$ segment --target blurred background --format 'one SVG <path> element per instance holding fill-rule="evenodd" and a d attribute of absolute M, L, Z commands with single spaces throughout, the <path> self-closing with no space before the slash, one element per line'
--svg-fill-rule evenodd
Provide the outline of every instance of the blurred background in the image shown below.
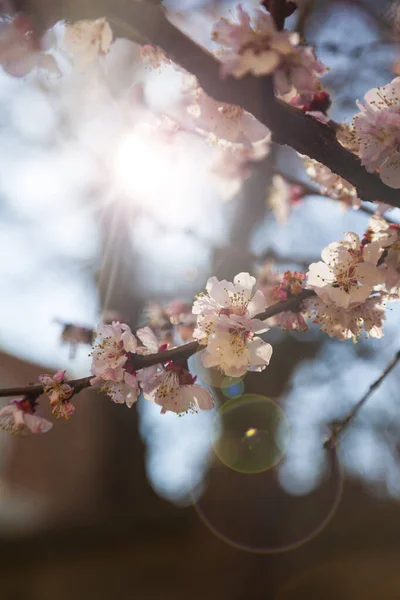
<path fill-rule="evenodd" d="M 271 364 L 261 375 L 250 375 L 234 386 L 203 371 L 196 356 L 191 367 L 216 396 L 217 408 L 212 414 L 160 415 L 158 407 L 142 400 L 131 410 L 113 404 L 94 389 L 85 391 L 76 399 L 77 413 L 68 423 L 57 422 L 49 434 L 16 439 L 0 432 L 0 560 L 1 598 L 36 600 L 81 598 L 194 599 L 393 599 L 400 598 L 400 559 L 399 368 L 377 390 L 349 429 L 336 452 L 322 449 L 328 426 L 348 413 L 398 350 L 399 309 L 395 304 L 388 312 L 384 339 L 339 343 L 312 327 L 304 334 L 271 329 L 265 338 L 275 347 Z M 39 374 L 65 368 L 72 379 L 88 374 L 90 345 L 78 345 L 75 354 L 61 338 L 65 323 L 93 329 L 105 314 L 120 318 L 135 328 L 146 321 L 149 301 L 163 305 L 177 298 L 190 303 L 211 275 L 229 279 L 242 270 L 257 274 L 265 265 L 302 270 L 320 256 L 321 249 L 350 230 L 362 234 L 368 225 L 368 215 L 315 195 L 301 199 L 282 222 L 266 200 L 274 171 L 307 181 L 301 161 L 293 150 L 272 145 L 270 152 L 239 185 L 225 174 L 221 182 L 210 167 L 217 150 L 190 131 L 178 132 L 169 145 L 151 135 L 126 146 L 124 137 L 142 115 L 130 114 L 122 92 L 139 78 L 145 109 L 163 115 L 179 102 L 177 75 L 173 68 L 131 69 L 136 50 L 131 48 L 106 82 L 66 70 L 65 83 L 55 85 L 30 76 L 17 79 L 0 70 L 0 276 L 2 317 L 0 321 L 0 379 L 2 388 L 34 382 Z M 288 24 L 301 32 L 330 70 L 323 80 L 333 99 L 331 118 L 349 122 L 356 111 L 355 101 L 373 87 L 390 82 L 396 54 L 395 5 L 389 2 L 304 0 Z M 210 28 L 221 15 L 229 16 L 234 4 L 193 0 L 167 0 L 171 21 L 211 50 Z M 113 18 L 112 4 L 98 4 L 98 17 L 106 16 L 118 33 L 138 41 L 134 26 Z M 238 471 L 233 436 L 242 426 L 248 456 Z M 59 18 L 79 12 L 80 3 L 69 0 L 57 6 Z M 40 13 L 50 9 L 43 0 L 17 4 L 17 8 Z M 271 431 L 279 431 L 279 449 L 269 443 Z M 266 448 L 260 464 L 258 447 Z M 389 216 L 399 221 L 397 208 Z M 258 434 L 245 436 L 251 428 Z"/>

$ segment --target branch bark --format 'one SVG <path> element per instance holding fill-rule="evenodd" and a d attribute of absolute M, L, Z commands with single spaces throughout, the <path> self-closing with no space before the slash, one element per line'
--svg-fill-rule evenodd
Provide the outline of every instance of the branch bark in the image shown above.
<path fill-rule="evenodd" d="M 205 347 L 196 342 L 190 342 L 190 343 L 168 350 L 153 354 L 145 355 L 131 354 L 130 359 L 130 365 L 134 371 L 173 360 L 183 360 L 187 359 L 194 354 Z M 262 313 L 258 314 L 255 318 L 265 320 L 282 312 L 287 311 L 298 311 L 301 307 L 302 301 L 315 295 L 312 290 L 304 290 L 302 293 L 286 301 L 276 303 L 268 308 Z M 31 396 L 40 396 L 43 392 L 43 385 L 31 385 L 31 386 L 0 389 L 0 397 Z M 73 390 L 77 393 L 90 386 L 91 376 L 66 382 L 75 389 Z"/>
<path fill-rule="evenodd" d="M 46 29 L 59 20 L 95 19 L 103 15 L 110 18 L 115 33 L 142 43 L 148 43 L 161 48 L 176 63 L 197 77 L 202 88 L 216 100 L 241 106 L 262 122 L 271 130 L 273 140 L 282 145 L 288 145 L 300 153 L 315 159 L 354 185 L 360 198 L 369 201 L 379 201 L 400 208 L 399 191 L 385 185 L 377 174 L 368 173 L 361 164 L 359 158 L 341 146 L 336 137 L 334 124 L 326 125 L 297 109 L 275 98 L 269 78 L 256 78 L 247 76 L 239 80 L 230 77 L 224 80 L 219 77 L 220 66 L 214 56 L 199 46 L 168 21 L 164 10 L 160 5 L 147 1 L 104 0 L 100 9 L 96 2 L 87 0 L 77 3 L 73 0 L 27 0 L 26 9 L 34 15 L 41 28 Z"/>

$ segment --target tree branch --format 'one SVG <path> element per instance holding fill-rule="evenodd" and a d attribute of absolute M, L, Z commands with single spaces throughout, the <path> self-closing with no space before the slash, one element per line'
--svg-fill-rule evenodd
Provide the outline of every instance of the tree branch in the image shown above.
<path fill-rule="evenodd" d="M 190 343 L 154 354 L 142 355 L 131 353 L 129 363 L 133 371 L 137 371 L 144 368 L 174 360 L 186 360 L 191 356 L 205 347 L 196 342 L 190 342 Z M 298 311 L 303 300 L 316 295 L 312 290 L 303 290 L 302 293 L 286 301 L 276 303 L 268 308 L 262 313 L 255 316 L 255 318 L 265 320 L 282 312 L 287 311 Z M 43 392 L 43 385 L 31 385 L 31 386 L 0 389 L 0 397 L 25 396 L 40 396 Z M 90 386 L 91 376 L 66 382 L 74 388 L 75 394 Z"/>
<path fill-rule="evenodd" d="M 275 98 L 269 78 L 258 78 L 247 76 L 239 80 L 229 77 L 223 81 L 220 77 L 220 65 L 214 56 L 199 46 L 169 22 L 162 7 L 149 1 L 103 0 L 101 12 L 110 17 L 115 33 L 142 43 L 148 43 L 161 48 L 172 60 L 197 77 L 202 88 L 216 100 L 241 106 L 262 122 L 271 130 L 273 140 L 280 144 L 290 146 L 300 153 L 315 159 L 348 181 L 355 187 L 360 198 L 369 201 L 379 201 L 400 208 L 399 191 L 385 185 L 377 174 L 367 172 L 356 155 L 343 148 L 336 138 L 334 124 L 325 125 L 302 111 Z M 41 27 L 46 29 L 61 19 L 73 20 L 99 18 L 99 9 L 94 1 L 87 0 L 77 3 L 73 0 L 28 0 L 26 6 L 35 16 Z"/>
<path fill-rule="evenodd" d="M 335 447 L 339 437 L 343 432 L 346 427 L 350 424 L 373 393 L 394 368 L 400 360 L 400 351 L 398 351 L 395 356 L 390 362 L 377 380 L 372 384 L 364 395 L 356 404 L 346 417 L 334 426 L 331 437 L 325 442 L 324 447 L 331 449 Z"/>

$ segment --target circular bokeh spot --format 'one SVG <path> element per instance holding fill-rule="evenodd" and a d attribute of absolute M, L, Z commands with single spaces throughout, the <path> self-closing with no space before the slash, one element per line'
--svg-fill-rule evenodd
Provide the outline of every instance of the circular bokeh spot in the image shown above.
<path fill-rule="evenodd" d="M 274 554 L 296 549 L 318 536 L 330 523 L 340 502 L 343 486 L 343 471 L 334 449 L 327 451 L 327 461 L 325 477 L 317 489 L 303 496 L 294 496 L 284 491 L 278 483 L 275 468 L 250 476 L 228 468 L 219 462 L 209 472 L 203 494 L 198 498 L 192 495 L 193 505 L 201 521 L 220 540 L 237 549 L 258 554 Z"/>
<path fill-rule="evenodd" d="M 229 399 L 235 399 L 239 398 L 243 395 L 245 386 L 243 380 L 240 378 L 229 377 L 225 377 L 221 383 L 221 391 L 224 396 Z"/>
<path fill-rule="evenodd" d="M 266 397 L 253 394 L 248 394 L 227 402 L 219 409 L 214 419 L 213 428 L 214 440 L 213 445 L 215 453 L 222 463 L 228 467 L 241 473 L 259 473 L 272 467 L 278 462 L 286 451 L 289 439 L 289 423 L 283 410 L 274 402 Z"/>

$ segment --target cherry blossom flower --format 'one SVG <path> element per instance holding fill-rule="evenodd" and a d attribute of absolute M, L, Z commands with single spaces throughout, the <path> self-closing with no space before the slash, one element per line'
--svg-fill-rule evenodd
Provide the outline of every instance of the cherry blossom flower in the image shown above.
<path fill-rule="evenodd" d="M 273 75 L 274 83 L 277 93 L 283 96 L 296 89 L 302 105 L 310 103 L 318 90 L 318 77 L 325 73 L 325 67 L 316 59 L 312 47 L 298 47 L 300 38 L 297 33 L 286 31 L 278 31 L 271 15 L 261 8 L 254 10 L 253 24 L 249 14 L 238 4 L 238 23 L 222 18 L 213 28 L 213 39 L 223 46 L 224 50 L 218 55 L 222 62 L 222 67 L 221 71 L 223 76 L 230 74 L 239 79 L 248 73 L 258 76 Z"/>
<path fill-rule="evenodd" d="M 303 285 L 305 281 L 305 274 L 297 271 L 287 271 L 283 274 L 276 271 L 270 265 L 266 265 L 262 271 L 257 282 L 258 286 L 263 292 L 266 298 L 268 307 L 280 301 L 285 301 L 298 295 L 303 291 Z M 308 328 L 303 309 L 297 312 L 289 311 L 284 311 L 270 318 L 269 323 L 274 326 L 278 326 L 287 331 L 306 331 Z"/>
<path fill-rule="evenodd" d="M 310 319 L 321 328 L 320 329 L 331 337 L 335 337 L 342 341 L 349 339 L 357 339 L 365 330 L 367 337 L 378 338 L 383 337 L 383 322 L 385 319 L 385 310 L 388 298 L 384 293 L 379 293 L 369 297 L 365 302 L 347 310 L 338 306 L 325 304 L 320 298 L 315 298 L 307 299 L 304 303 L 306 317 Z"/>
<path fill-rule="evenodd" d="M 400 292 L 400 225 L 390 223 L 380 216 L 375 215 L 370 219 L 369 228 L 365 234 L 363 242 L 367 244 L 370 243 L 378 243 L 385 249 L 381 268 L 384 274 L 384 281 L 386 289 L 390 294 L 399 296 Z"/>
<path fill-rule="evenodd" d="M 385 86 L 372 89 L 364 96 L 365 104 L 357 102 L 361 112 L 356 115 L 353 120 L 354 130 L 353 134 L 358 144 L 358 150 L 362 163 L 369 172 L 379 171 L 379 175 L 383 182 L 393 188 L 400 188 L 400 154 L 398 149 L 400 141 L 400 78 L 398 77 Z"/>
<path fill-rule="evenodd" d="M 138 382 L 135 375 L 129 371 L 129 366 L 127 363 L 130 353 L 136 352 L 137 342 L 128 325 L 114 321 L 112 324 L 103 324 L 98 327 L 96 334 L 96 338 L 92 353 L 92 362 L 91 373 L 96 376 L 91 380 L 91 385 L 102 383 L 102 390 L 109 395 L 114 402 L 119 403 L 125 403 L 130 407 L 136 402 L 139 392 Z"/>
<path fill-rule="evenodd" d="M 41 68 L 59 76 L 60 72 L 54 57 L 50 54 L 43 52 L 41 48 L 41 41 L 35 36 L 32 23 L 28 17 L 19 14 L 12 19 L 4 20 L 0 19 L 0 64 L 6 72 L 15 77 L 23 77 L 27 75 L 35 68 Z"/>
<path fill-rule="evenodd" d="M 101 18 L 93 21 L 87 20 L 76 21 L 78 22 L 66 25 L 63 41 L 65 49 L 70 53 L 76 66 L 80 67 L 84 67 L 90 64 L 101 55 L 106 53 L 110 47 L 113 37 L 112 31 L 110 26 L 105 18 Z"/>
<path fill-rule="evenodd" d="M 68 384 L 64 382 L 66 370 L 62 371 L 58 371 L 55 375 L 44 374 L 39 376 L 39 380 L 43 386 L 43 393 L 49 395 L 50 405 L 52 408 L 52 412 L 55 417 L 67 420 L 75 413 L 75 406 L 69 402 L 69 398 L 74 394 L 74 389 Z"/>
<path fill-rule="evenodd" d="M 293 208 L 303 196 L 303 191 L 300 185 L 295 185 L 288 183 L 281 175 L 275 174 L 272 179 L 272 185 L 269 187 L 266 200 L 267 204 L 271 209 L 278 223 L 282 225 L 288 220 Z"/>
<path fill-rule="evenodd" d="M 143 369 L 138 373 L 144 397 L 148 400 L 161 406 L 161 413 L 172 412 L 179 414 L 201 410 L 211 410 L 214 406 L 214 400 L 211 392 L 207 389 L 195 384 L 196 378 L 190 374 L 186 360 L 173 361 Z M 165 345 L 160 347 L 157 338 L 149 327 L 138 329 L 137 336 L 145 346 L 137 349 L 139 354 L 153 354 L 166 349 Z"/>
<path fill-rule="evenodd" d="M 30 432 L 35 433 L 45 433 L 51 429 L 53 424 L 45 419 L 36 415 L 37 401 L 27 397 L 20 397 L 22 398 L 12 400 L 8 405 L 0 409 L 0 427 L 5 431 L 12 434 L 26 435 Z"/>
<path fill-rule="evenodd" d="M 197 315 L 197 326 L 193 334 L 193 338 L 206 346 L 202 356 L 202 361 L 205 367 L 217 367 L 229 376 L 243 376 L 248 370 L 261 371 L 268 365 L 272 354 L 272 347 L 260 338 L 254 337 L 254 333 L 263 333 L 269 329 L 264 322 L 254 317 L 265 310 L 265 298 L 260 289 L 253 293 L 253 287 L 257 281 L 247 273 L 240 273 L 234 279 L 233 283 L 224 280 L 220 281 L 215 277 L 209 279 L 206 286 L 206 293 L 199 296 L 193 304 L 193 313 Z"/>
<path fill-rule="evenodd" d="M 376 285 L 383 283 L 383 274 L 376 265 L 383 251 L 378 242 L 374 242 L 363 247 L 357 234 L 353 233 L 346 233 L 343 241 L 332 243 L 322 251 L 322 261 L 310 265 L 307 275 L 307 287 L 313 289 L 325 304 L 347 309 L 352 308 L 366 301 Z"/>
<path fill-rule="evenodd" d="M 306 173 L 316 183 L 320 186 L 322 193 L 335 200 L 342 202 L 347 206 L 351 206 L 355 209 L 359 208 L 361 204 L 361 201 L 357 194 L 356 189 L 347 181 L 341 177 L 333 173 L 329 168 L 315 160 L 307 157 L 305 159 Z"/>
<path fill-rule="evenodd" d="M 238 18 L 238 23 L 223 18 L 214 26 L 212 38 L 227 49 L 221 56 L 223 63 L 222 74 L 226 75 L 230 73 L 238 78 L 243 77 L 247 72 L 258 76 L 272 74 L 281 62 L 281 55 L 290 54 L 299 40 L 298 34 L 294 33 L 277 31 L 272 17 L 263 9 L 255 10 L 254 27 L 252 26 L 250 17 L 239 4 L 237 8 Z"/>

